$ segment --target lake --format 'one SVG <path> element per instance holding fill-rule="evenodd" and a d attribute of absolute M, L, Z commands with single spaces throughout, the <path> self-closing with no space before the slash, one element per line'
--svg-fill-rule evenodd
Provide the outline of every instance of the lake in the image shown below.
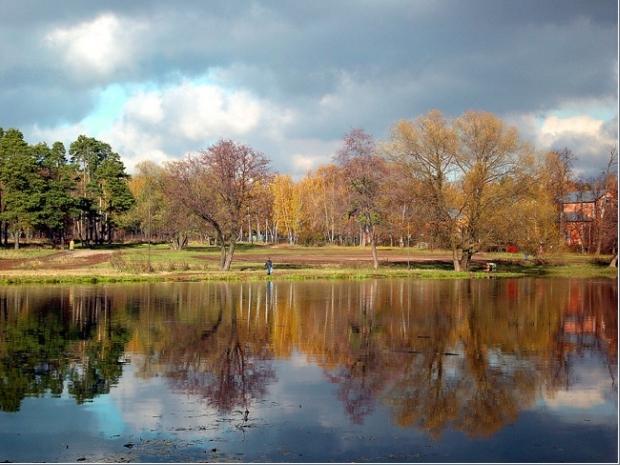
<path fill-rule="evenodd" d="M 612 280 L 561 279 L 395 280 L 229 283 L 173 283 L 76 286 L 9 286 L 0 288 L 0 461 L 249 461 L 314 462 L 318 461 L 433 462 L 535 461 L 610 462 L 617 461 L 617 284 Z"/>

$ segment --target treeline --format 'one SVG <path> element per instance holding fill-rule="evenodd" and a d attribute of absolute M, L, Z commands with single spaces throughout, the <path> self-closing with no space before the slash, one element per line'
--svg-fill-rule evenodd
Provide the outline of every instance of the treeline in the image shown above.
<path fill-rule="evenodd" d="M 617 240 L 617 179 L 610 167 L 596 179 L 576 180 L 572 170 L 573 155 L 567 150 L 541 153 L 520 139 L 517 131 L 491 113 L 468 112 L 450 121 L 436 110 L 411 121 L 400 121 L 393 128 L 389 140 L 377 141 L 359 128 L 346 135 L 332 162 L 316 169 L 297 181 L 287 175 L 271 173 L 264 155 L 230 141 L 222 141 L 197 155 L 161 166 L 150 162 L 140 164 L 129 185 L 137 201 L 129 214 L 128 229 L 145 238 L 168 240 L 177 248 L 183 248 L 192 236 L 219 244 L 222 249 L 222 268 L 227 270 L 237 241 L 314 245 L 321 244 L 370 246 L 375 264 L 378 267 L 377 244 L 452 249 L 455 270 L 468 270 L 474 252 L 513 246 L 534 255 L 562 249 L 566 242 L 561 231 L 563 214 L 560 200 L 573 190 L 590 190 L 610 192 L 614 203 L 593 219 L 594 230 L 587 251 L 615 252 Z"/>
<path fill-rule="evenodd" d="M 416 119 L 396 122 L 388 139 L 378 142 L 360 128 L 347 133 L 331 163 L 319 167 L 298 180 L 272 171 L 268 157 L 250 147 L 222 139 L 208 149 L 162 165 L 147 161 L 139 164 L 133 177 L 127 175 L 119 155 L 105 143 L 81 135 L 70 147 L 68 155 L 62 143 L 28 145 L 20 132 L 13 129 L 0 132 L 0 229 L 5 246 L 11 236 L 17 248 L 21 236 L 40 233 L 56 244 L 63 244 L 69 236 L 88 246 L 112 241 L 116 230 L 122 237 L 169 242 L 173 248 L 185 248 L 190 239 L 199 239 L 221 247 L 221 269 L 229 270 L 238 241 L 314 245 L 370 245 L 374 266 L 378 267 L 377 245 L 447 248 L 452 251 L 455 270 L 468 270 L 474 252 L 512 247 L 536 255 L 565 248 L 561 199 L 574 190 L 611 193 L 608 206 L 595 212 L 589 237 L 581 244 L 582 252 L 615 252 L 617 247 L 617 178 L 612 168 L 616 151 L 611 151 L 609 167 L 596 178 L 578 181 L 572 171 L 573 155 L 567 150 L 542 153 L 520 139 L 517 130 L 489 112 L 467 112 L 455 119 L 447 119 L 438 111 L 432 111 Z"/>
<path fill-rule="evenodd" d="M 119 215 L 129 210 L 134 204 L 134 199 L 128 187 L 128 175 L 119 155 L 107 144 L 81 135 L 70 146 L 68 155 L 62 142 L 54 142 L 51 147 L 44 143 L 30 145 L 25 141 L 22 133 L 15 129 L 4 130 L 0 127 L 0 240 L 5 247 L 12 240 L 15 248 L 19 248 L 22 237 L 30 238 L 36 235 L 48 238 L 51 243 L 63 246 L 68 239 L 76 239 L 87 245 L 107 243 L 113 241 L 115 228 L 119 225 Z"/>

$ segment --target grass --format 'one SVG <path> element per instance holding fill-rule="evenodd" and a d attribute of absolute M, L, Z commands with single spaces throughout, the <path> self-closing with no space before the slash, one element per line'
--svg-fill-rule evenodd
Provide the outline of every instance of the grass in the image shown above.
<path fill-rule="evenodd" d="M 486 273 L 479 270 L 457 273 L 452 270 L 449 251 L 379 247 L 379 257 L 386 259 L 399 259 L 374 270 L 368 264 L 369 250 L 356 247 L 311 247 L 289 246 L 268 247 L 260 245 L 239 244 L 230 273 L 218 271 L 219 249 L 195 243 L 183 251 L 173 251 L 165 244 L 153 244 L 150 249 L 146 244 L 109 247 L 65 254 L 53 249 L 35 248 L 0 250 L 0 265 L 3 259 L 23 260 L 19 263 L 11 262 L 11 268 L 0 272 L 0 284 L 51 283 L 79 283 L 159 281 L 238 281 L 285 280 L 396 278 L 435 279 L 480 279 L 537 276 L 542 277 L 617 278 L 617 270 L 606 266 L 610 257 L 595 258 L 578 254 L 561 254 L 545 257 L 545 260 L 524 260 L 522 255 L 499 253 L 479 254 L 473 258 L 496 261 L 499 269 L 494 273 Z M 275 273 L 268 278 L 263 267 L 266 256 L 271 256 L 275 264 Z M 88 265 L 76 260 L 79 256 L 94 258 Z M 409 268 L 403 258 L 419 259 Z M 317 262 L 323 257 L 324 263 Z"/>
<path fill-rule="evenodd" d="M 58 253 L 58 250 L 50 248 L 23 248 L 15 250 L 15 249 L 0 249 L 0 260 L 5 259 L 22 259 L 41 258 L 49 256 Z"/>
<path fill-rule="evenodd" d="M 514 277 L 520 277 L 520 273 L 505 273 L 461 272 L 457 273 L 439 270 L 434 271 L 417 269 L 405 270 L 387 270 L 357 269 L 307 269 L 291 272 L 280 270 L 268 277 L 264 271 L 236 271 L 224 272 L 220 271 L 202 272 L 150 273 L 82 274 L 58 274 L 46 273 L 7 275 L 0 275 L 0 284 L 19 284 L 102 283 L 127 282 L 180 282 L 203 281 L 272 281 L 332 280 L 349 279 L 354 280 L 388 278 L 449 279 L 488 279 Z"/>

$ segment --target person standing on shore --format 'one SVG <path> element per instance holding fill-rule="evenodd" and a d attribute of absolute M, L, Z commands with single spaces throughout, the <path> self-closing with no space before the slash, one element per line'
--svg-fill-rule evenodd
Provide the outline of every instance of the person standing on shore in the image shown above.
<path fill-rule="evenodd" d="M 265 264 L 265 267 L 267 271 L 267 275 L 271 275 L 272 273 L 273 268 L 273 264 L 270 258 L 268 258 Z"/>

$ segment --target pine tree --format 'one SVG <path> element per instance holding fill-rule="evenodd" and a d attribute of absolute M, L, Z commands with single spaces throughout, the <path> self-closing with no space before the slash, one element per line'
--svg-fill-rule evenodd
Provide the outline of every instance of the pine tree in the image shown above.
<path fill-rule="evenodd" d="M 37 226 L 46 233 L 49 239 L 55 244 L 59 244 L 64 247 L 65 237 L 73 217 L 79 214 L 76 200 L 71 195 L 76 187 L 76 173 L 74 167 L 67 162 L 65 146 L 60 142 L 55 142 L 50 150 L 46 144 L 40 144 L 35 147 L 41 177 L 43 181 L 43 190 L 37 218 Z"/>
<path fill-rule="evenodd" d="M 81 135 L 70 147 L 71 162 L 75 164 L 78 176 L 77 189 L 77 201 L 80 212 L 76 223 L 78 236 L 82 242 L 87 244 L 108 242 L 112 240 L 113 228 L 117 215 L 129 209 L 134 201 L 127 185 L 128 176 L 119 155 L 113 151 L 109 145 L 98 140 Z"/>
<path fill-rule="evenodd" d="M 8 230 L 13 236 L 15 248 L 19 248 L 19 242 L 23 233 L 32 229 L 36 222 L 37 212 L 41 201 L 42 187 L 42 179 L 38 173 L 35 152 L 25 141 L 21 132 L 15 129 L 9 129 L 4 133 L 0 143 L 0 178 L 3 190 L 2 194 L 3 210 L 0 214 L 0 218 L 7 222 Z"/>

